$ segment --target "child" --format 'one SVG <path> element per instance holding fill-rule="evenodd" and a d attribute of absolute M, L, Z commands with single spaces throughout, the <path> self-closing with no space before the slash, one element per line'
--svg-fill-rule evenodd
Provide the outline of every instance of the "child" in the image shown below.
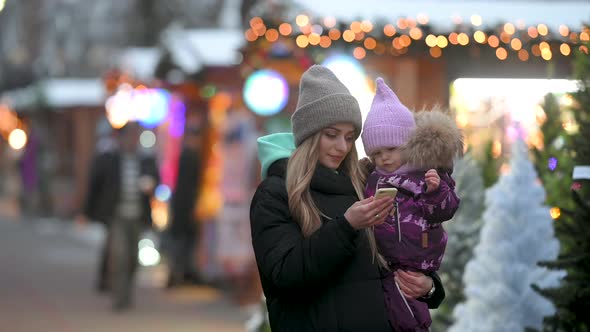
<path fill-rule="evenodd" d="M 376 168 L 369 176 L 365 190 L 365 197 L 374 196 L 378 188 L 397 188 L 398 192 L 392 211 L 384 223 L 375 227 L 375 236 L 379 250 L 390 270 L 383 283 L 388 317 L 394 331 L 428 331 L 431 321 L 426 303 L 404 296 L 394 277 L 394 271 L 399 270 L 422 272 L 427 274 L 437 270 L 440 266 L 447 241 L 447 235 L 440 223 L 452 218 L 459 205 L 459 199 L 454 191 L 455 184 L 450 175 L 452 171 L 454 157 L 462 154 L 463 146 L 461 133 L 451 118 L 438 111 L 422 112 L 413 115 L 399 100 L 393 91 L 384 83 L 383 79 L 377 78 L 377 91 L 365 123 L 362 138 L 365 150 L 372 160 Z"/>

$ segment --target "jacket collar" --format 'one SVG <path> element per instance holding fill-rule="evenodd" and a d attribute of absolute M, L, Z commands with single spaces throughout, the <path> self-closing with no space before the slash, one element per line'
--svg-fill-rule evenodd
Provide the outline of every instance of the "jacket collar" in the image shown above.
<path fill-rule="evenodd" d="M 319 164 L 315 171 L 310 184 L 310 190 L 326 194 L 356 195 L 356 192 L 349 176 L 346 175 L 342 172 L 337 172 L 320 165 Z M 286 178 L 287 165 L 288 159 L 284 158 L 276 161 L 268 168 L 268 176 L 277 176 L 284 179 Z"/>

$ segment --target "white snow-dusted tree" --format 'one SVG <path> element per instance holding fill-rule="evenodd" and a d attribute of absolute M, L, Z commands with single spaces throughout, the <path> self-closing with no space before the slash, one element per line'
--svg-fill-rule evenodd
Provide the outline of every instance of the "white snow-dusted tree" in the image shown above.
<path fill-rule="evenodd" d="M 558 256 L 559 243 L 555 236 L 549 208 L 543 205 L 545 197 L 544 190 L 540 184 L 533 166 L 529 160 L 525 146 L 521 140 L 517 140 L 513 145 L 509 172 L 501 176 L 497 184 L 488 190 L 485 197 L 486 209 L 483 215 L 483 224 L 480 235 L 480 241 L 475 249 L 473 259 L 467 263 L 464 277 L 466 302 L 457 305 L 453 313 L 456 323 L 448 330 L 452 332 L 505 331 L 523 331 L 527 328 L 541 329 L 544 316 L 552 315 L 555 310 L 553 304 L 533 290 L 531 285 L 536 284 L 542 287 L 557 286 L 565 273 L 560 271 L 551 271 L 536 264 L 540 261 L 552 260 Z"/>
<path fill-rule="evenodd" d="M 448 241 L 441 268 L 438 272 L 443 282 L 446 293 L 445 299 L 439 308 L 432 311 L 433 324 L 431 330 L 436 331 L 446 331 L 453 322 L 452 314 L 454 307 L 465 299 L 464 292 L 463 275 L 466 264 L 472 258 L 474 248 L 479 241 L 479 235 L 482 223 L 481 218 L 484 207 L 484 197 L 485 189 L 480 169 L 469 152 L 463 158 L 455 162 L 453 177 L 456 182 L 456 191 L 461 200 L 460 206 L 452 220 L 445 222 L 444 227 L 448 234 Z"/>

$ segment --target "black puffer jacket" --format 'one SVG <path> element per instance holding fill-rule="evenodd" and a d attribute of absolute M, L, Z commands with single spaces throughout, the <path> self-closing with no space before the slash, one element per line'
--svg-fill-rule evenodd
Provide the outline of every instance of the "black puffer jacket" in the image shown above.
<path fill-rule="evenodd" d="M 272 331 L 390 331 L 386 318 L 380 270 L 372 260 L 370 247 L 364 232 L 354 230 L 342 215 L 358 199 L 349 178 L 319 166 L 310 184 L 313 199 L 321 211 L 332 219 L 324 218 L 322 227 L 309 237 L 304 238 L 297 222 L 293 220 L 289 212 L 285 178 L 287 159 L 276 161 L 269 169 L 268 176 L 259 186 L 253 199 L 250 211 L 253 245 L 264 291 L 266 297 Z M 431 307 L 437 307 L 444 297 L 444 291 L 436 276 L 437 291 L 428 302 Z"/>

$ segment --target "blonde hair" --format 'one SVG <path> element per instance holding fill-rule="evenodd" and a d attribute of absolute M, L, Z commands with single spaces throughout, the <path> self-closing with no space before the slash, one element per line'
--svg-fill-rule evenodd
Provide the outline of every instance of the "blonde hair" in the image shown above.
<path fill-rule="evenodd" d="M 316 168 L 319 161 L 319 145 L 322 133 L 323 132 L 319 131 L 302 142 L 289 159 L 287 167 L 286 183 L 290 213 L 299 224 L 303 233 L 304 237 L 308 237 L 321 227 L 321 216 L 328 218 L 328 216 L 324 215 L 314 202 L 310 192 L 310 183 Z M 361 170 L 355 145 L 353 144 L 352 149 L 343 161 L 343 168 L 346 173 L 350 177 L 359 200 L 364 198 L 364 184 L 366 181 L 366 174 Z M 378 254 L 377 247 L 372 227 L 365 229 L 366 235 L 369 241 L 373 259 L 377 258 L 378 263 L 385 268 L 386 266 L 385 260 Z"/>

